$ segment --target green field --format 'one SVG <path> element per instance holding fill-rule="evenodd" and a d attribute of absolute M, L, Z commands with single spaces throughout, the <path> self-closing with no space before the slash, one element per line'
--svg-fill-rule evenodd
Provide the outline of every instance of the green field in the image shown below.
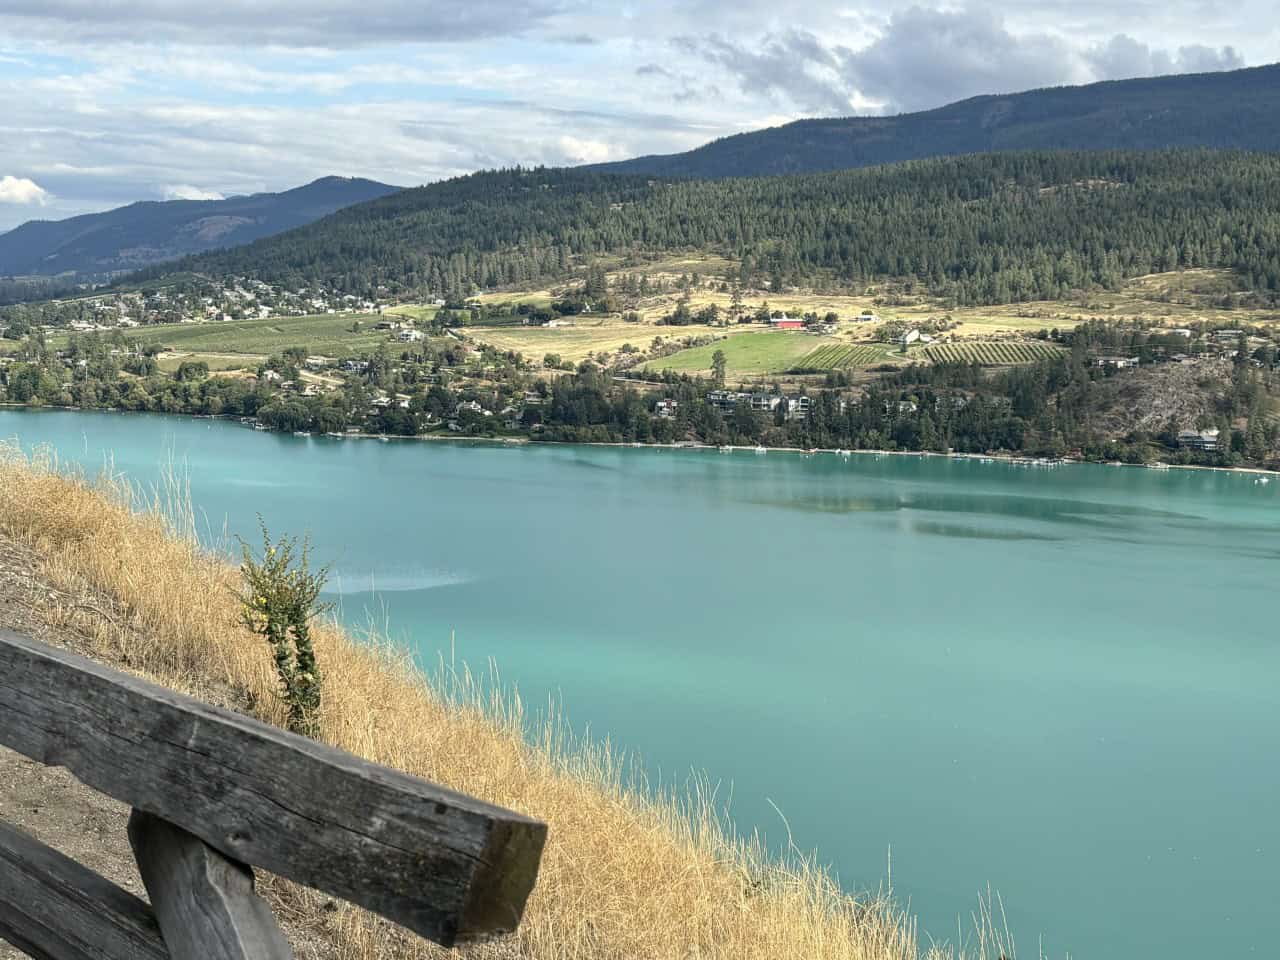
<path fill-rule="evenodd" d="M 130 329 L 126 335 L 130 340 L 144 345 L 153 344 L 191 353 L 269 355 L 290 347 L 303 347 L 311 354 L 340 357 L 373 350 L 380 344 L 388 341 L 387 332 L 373 330 L 378 316 L 345 314 L 261 319 L 215 323 L 162 325 Z M 359 333 L 350 332 L 356 320 L 362 325 Z"/>
<path fill-rule="evenodd" d="M 928 346 L 923 350 L 926 358 L 935 363 L 977 363 L 990 366 L 1010 365 L 1034 362 L 1052 357 L 1061 353 L 1063 348 L 1053 343 L 1035 340 L 1001 341 L 981 341 L 973 340 Z"/>
<path fill-rule="evenodd" d="M 419 322 L 426 322 L 432 320 L 438 312 L 438 307 L 421 304 L 400 304 L 383 310 L 385 315 L 392 315 Z"/>
<path fill-rule="evenodd" d="M 645 365 L 645 371 L 652 372 L 670 370 L 680 373 L 708 373 L 711 369 L 713 353 L 721 349 L 725 353 L 728 376 L 733 377 L 779 374 L 793 368 L 801 357 L 814 352 L 815 346 L 833 343 L 828 339 L 816 338 L 807 334 L 769 331 L 738 334 L 711 344 L 692 348 L 652 361 Z"/>
<path fill-rule="evenodd" d="M 160 370 L 167 373 L 174 373 L 183 362 L 190 360 L 207 362 L 211 372 L 222 372 L 238 370 L 256 370 L 264 356 L 251 354 L 228 354 L 224 355 L 203 353 L 196 354 L 174 353 L 159 355 L 156 359 Z"/>
<path fill-rule="evenodd" d="M 878 343 L 856 343 L 854 344 L 829 344 L 812 351 L 798 360 L 792 369 L 797 372 L 819 372 L 833 370 L 843 370 L 866 367 L 902 356 L 893 345 Z"/>

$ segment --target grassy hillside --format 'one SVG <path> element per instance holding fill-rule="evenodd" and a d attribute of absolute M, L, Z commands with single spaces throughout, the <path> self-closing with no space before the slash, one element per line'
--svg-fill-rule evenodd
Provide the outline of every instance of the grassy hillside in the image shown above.
<path fill-rule="evenodd" d="M 1010 95 L 981 96 L 925 112 L 886 117 L 857 117 L 807 120 L 721 139 L 686 153 L 644 157 L 596 166 L 592 169 L 616 173 L 709 178 L 807 173 L 941 156 L 994 151 L 1060 149 L 1162 149 L 1172 147 L 1204 147 L 1262 151 L 1280 151 L 1280 64 L 1229 72 L 1126 80 L 1038 90 Z"/>
<path fill-rule="evenodd" d="M 909 918 L 882 898 L 852 900 L 805 862 L 782 863 L 765 856 L 758 845 L 726 835 L 707 792 L 656 799 L 611 752 L 566 741 L 561 728 L 528 719 L 515 699 L 482 695 L 466 677 L 445 674 L 434 687 L 410 670 L 400 657 L 329 626 L 316 632 L 317 651 L 327 678 L 322 739 L 359 754 L 543 819 L 552 827 L 539 881 L 519 934 L 508 941 L 449 953 L 412 939 L 359 911 L 267 878 L 274 895 L 343 960 L 461 957 L 482 960 L 816 960 L 943 960 L 959 955 L 950 949 L 921 945 Z M 42 573 L 74 596 L 87 586 L 111 598 L 112 615 L 74 605 L 61 609 L 62 620 L 84 631 L 96 646 L 156 680 L 196 694 L 210 683 L 230 688 L 263 719 L 280 724 L 284 718 L 267 648 L 239 625 L 235 569 L 222 557 L 205 552 L 154 513 L 133 514 L 120 486 L 104 488 L 58 474 L 48 462 L 30 463 L 11 448 L 0 448 L 0 533 L 35 547 L 48 565 Z M 973 960 L 995 960 L 1002 948 L 985 930 Z"/>
<path fill-rule="evenodd" d="M 522 170 L 491 172 L 415 189 L 342 211 L 307 227 L 232 250 L 187 259 L 176 267 L 213 275 L 248 275 L 293 289 L 318 284 L 361 295 L 383 287 L 395 293 L 444 293 L 451 296 L 568 277 L 583 263 L 616 262 L 642 273 L 647 260 L 676 252 L 720 255 L 739 264 L 734 280 L 775 290 L 817 281 L 853 287 L 888 277 L 910 278 L 932 295 L 963 305 L 1058 299 L 1078 289 L 1115 289 L 1128 277 L 1184 267 L 1226 267 L 1240 271 L 1254 290 L 1280 291 L 1280 157 L 1209 152 L 1091 153 L 990 154 L 799 177 L 670 182 L 570 170 Z"/>

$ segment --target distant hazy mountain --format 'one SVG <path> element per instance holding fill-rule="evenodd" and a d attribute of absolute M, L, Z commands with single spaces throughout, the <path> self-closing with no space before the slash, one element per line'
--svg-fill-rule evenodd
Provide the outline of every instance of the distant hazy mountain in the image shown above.
<path fill-rule="evenodd" d="M 0 276 L 48 276 L 71 273 L 87 276 L 141 268 L 190 254 L 244 244 L 310 223 L 344 207 L 392 194 L 400 188 L 362 179 L 327 177 L 288 191 L 208 201 L 181 200 L 140 202 L 103 213 L 83 215 L 60 221 L 30 221 L 0 236 Z"/>
<path fill-rule="evenodd" d="M 648 156 L 592 167 L 597 170 L 617 173 L 704 177 L 749 176 L 817 172 L 938 156 L 1009 150 L 1104 149 L 1141 150 L 1193 146 L 1260 151 L 1280 151 L 1280 64 L 1228 72 L 1105 82 L 1085 86 L 1052 88 L 1001 96 L 980 96 L 930 111 L 896 116 L 804 120 L 774 128 L 723 138 L 686 153 Z"/>

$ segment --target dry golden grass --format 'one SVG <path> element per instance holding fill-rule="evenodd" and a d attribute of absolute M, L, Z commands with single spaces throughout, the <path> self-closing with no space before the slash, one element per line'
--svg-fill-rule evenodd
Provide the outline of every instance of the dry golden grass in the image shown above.
<path fill-rule="evenodd" d="M 376 762 L 385 763 L 543 819 L 551 829 L 539 881 L 518 936 L 503 943 L 467 949 L 464 958 L 543 960 L 745 960 L 901 960 L 958 956 L 954 950 L 918 945 L 913 923 L 885 897 L 856 901 L 843 895 L 825 874 L 800 859 L 786 864 L 765 856 L 759 844 L 725 834 L 708 791 L 655 800 L 608 748 L 573 744 L 554 723 L 529 724 L 514 697 L 483 693 L 463 675 L 432 687 L 391 651 L 355 641 L 332 624 L 317 633 L 318 656 L 326 677 L 323 739 Z M 97 590 L 115 601 L 110 617 L 95 616 L 98 652 L 173 686 L 192 691 L 216 685 L 229 687 L 263 719 L 279 723 L 283 718 L 267 649 L 237 623 L 237 571 L 220 556 L 201 550 L 180 519 L 177 523 L 154 502 L 141 514 L 124 486 L 107 478 L 92 482 L 60 473 L 47 456 L 31 459 L 0 445 L 0 531 L 33 547 L 47 565 L 43 575 L 65 588 Z M 318 896 L 273 883 L 292 919 L 315 931 L 341 958 L 438 957 L 443 952 L 351 907 L 326 912 Z M 964 956 L 992 960 L 1009 951 L 989 920 L 979 924 Z"/>

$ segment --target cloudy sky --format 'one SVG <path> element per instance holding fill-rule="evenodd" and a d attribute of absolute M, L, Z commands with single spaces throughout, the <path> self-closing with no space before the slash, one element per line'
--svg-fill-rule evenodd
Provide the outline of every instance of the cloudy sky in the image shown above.
<path fill-rule="evenodd" d="M 408 186 L 494 165 L 582 163 L 686 149 L 718 136 L 804 117 L 895 112 L 933 107 L 974 94 L 1160 73 L 1221 69 L 1280 61 L 1280 30 L 1272 0 L 1127 0 L 1003 0 L 957 7 L 869 0 L 864 3 L 701 0 L 610 5 L 586 0 L 279 0 L 216 0 L 0 0 L 0 231 L 32 218 L 54 219 L 143 199 L 215 196 L 287 188 L 327 174 L 359 175 Z"/>

